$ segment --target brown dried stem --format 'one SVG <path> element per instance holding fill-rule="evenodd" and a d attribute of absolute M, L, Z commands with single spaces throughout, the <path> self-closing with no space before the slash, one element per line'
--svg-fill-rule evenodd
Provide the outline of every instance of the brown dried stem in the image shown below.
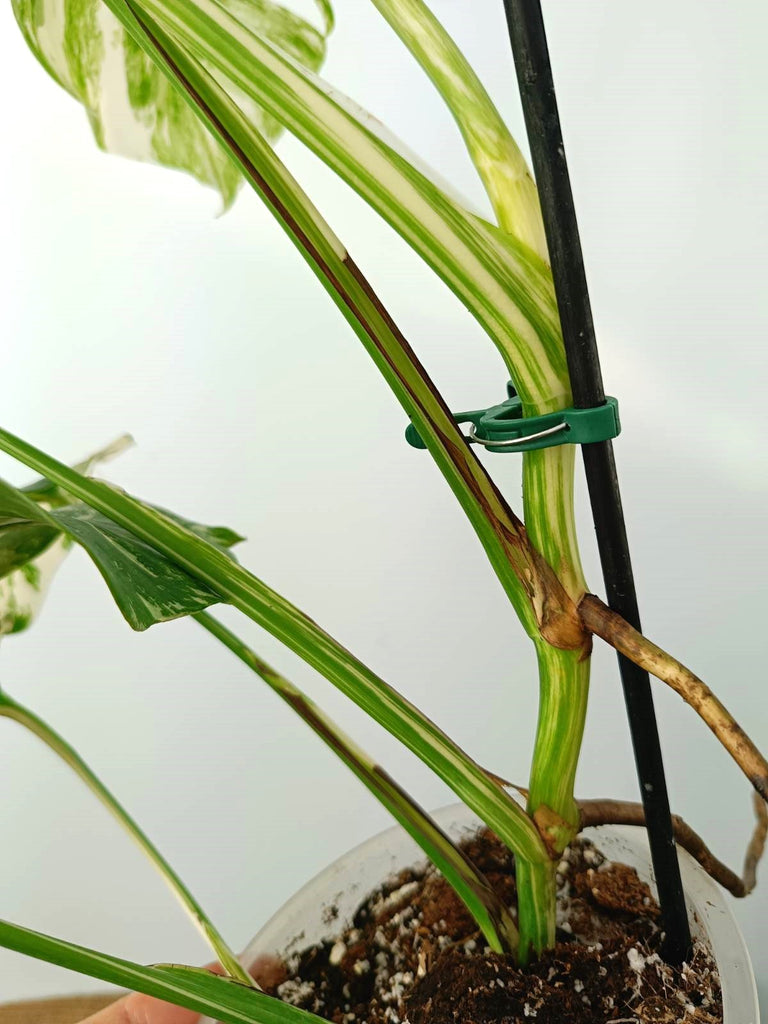
<path fill-rule="evenodd" d="M 619 652 L 675 690 L 699 715 L 711 729 L 745 774 L 762 798 L 768 801 L 768 763 L 752 741 L 706 684 L 691 671 L 632 627 L 619 615 L 611 610 L 596 596 L 589 594 L 580 602 L 579 609 L 585 626 Z"/>
<path fill-rule="evenodd" d="M 755 828 L 746 852 L 742 878 L 714 856 L 700 836 L 678 815 L 672 816 L 675 841 L 692 856 L 711 877 L 735 897 L 745 897 L 755 888 L 757 866 L 764 852 L 768 830 L 768 811 L 764 801 L 755 793 L 753 799 L 756 821 Z M 645 816 L 642 804 L 606 799 L 578 801 L 582 828 L 611 824 L 645 826 Z"/>

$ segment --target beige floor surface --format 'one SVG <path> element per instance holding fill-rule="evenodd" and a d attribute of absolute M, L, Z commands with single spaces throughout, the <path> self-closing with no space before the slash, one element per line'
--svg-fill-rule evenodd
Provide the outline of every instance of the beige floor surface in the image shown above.
<path fill-rule="evenodd" d="M 76 1024 L 115 1000 L 115 994 L 77 997 L 62 999 L 0 1005 L 0 1024 Z"/>

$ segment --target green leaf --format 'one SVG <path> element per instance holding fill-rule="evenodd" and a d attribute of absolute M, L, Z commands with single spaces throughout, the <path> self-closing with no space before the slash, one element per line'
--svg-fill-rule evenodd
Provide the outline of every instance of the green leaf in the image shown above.
<path fill-rule="evenodd" d="M 233 557 L 229 549 L 245 540 L 243 536 L 228 527 L 203 525 L 187 519 L 159 506 L 153 506 L 162 514 L 178 523 L 208 543 Z"/>
<path fill-rule="evenodd" d="M 108 484 L 82 476 L 9 432 L 0 429 L 0 448 L 158 549 L 294 651 L 419 757 L 429 767 L 514 851 L 530 861 L 549 861 L 549 854 L 534 823 L 505 791 L 489 779 L 484 770 L 408 700 L 388 684 L 295 606 L 214 546 L 207 543 L 174 520 Z"/>
<path fill-rule="evenodd" d="M 134 630 L 141 631 L 155 624 L 198 612 L 222 600 L 218 593 L 188 573 L 171 560 L 121 526 L 81 502 L 58 510 L 53 514 L 63 529 L 86 550 L 102 575 L 124 617 Z M 202 526 L 162 512 L 222 551 L 242 538 L 225 528 Z M 228 540 L 228 544 L 221 544 L 222 537 Z"/>
<path fill-rule="evenodd" d="M 30 626 L 39 613 L 54 575 L 63 561 L 71 545 L 66 538 L 59 535 L 39 556 L 30 560 L 0 580 L 0 636 L 22 632 Z"/>
<path fill-rule="evenodd" d="M 0 920 L 0 946 L 101 980 L 105 982 L 149 995 L 211 1017 L 226 1024 L 328 1024 L 312 1014 L 236 982 L 200 969 L 176 965 L 144 966 L 83 947 Z"/>
<path fill-rule="evenodd" d="M 4 578 L 19 568 L 28 564 L 48 548 L 61 532 L 56 527 L 33 522 L 21 522 L 17 520 L 4 520 L 0 525 L 0 578 Z"/>
<path fill-rule="evenodd" d="M 69 541 L 62 537 L 59 525 L 39 509 L 38 504 L 42 503 L 45 509 L 72 501 L 57 486 L 46 480 L 39 480 L 19 491 L 0 482 L 0 636 L 23 631 L 31 624 L 41 607 L 52 579 L 70 547 Z M 126 434 L 75 466 L 79 472 L 88 473 L 92 467 L 117 455 L 133 442 Z"/>
<path fill-rule="evenodd" d="M 29 626 L 39 610 L 51 579 L 66 553 L 66 547 L 61 541 L 61 531 L 45 510 L 21 492 L 0 480 L 0 578 L 0 636 L 20 632 Z"/>
<path fill-rule="evenodd" d="M 187 171 L 220 191 L 226 206 L 234 200 L 241 178 L 237 168 L 188 107 L 180 93 L 155 67 L 110 11 L 98 0 L 11 0 L 16 19 L 31 50 L 56 81 L 84 105 L 99 145 L 106 151 Z M 325 56 L 326 37 L 334 22 L 329 0 L 315 0 L 323 21 L 322 31 L 273 0 L 224 0 L 224 5 L 242 23 L 263 34 L 289 56 L 312 70 L 319 68 Z M 281 132 L 278 122 L 254 103 L 248 103 L 249 119 L 273 142 Z"/>
<path fill-rule="evenodd" d="M 21 589 L 24 578 L 33 587 L 35 566 L 29 560 L 63 533 L 78 543 L 87 551 L 105 580 L 120 610 L 132 628 L 141 631 L 154 624 L 198 612 L 221 600 L 217 592 L 115 522 L 82 503 L 46 510 L 19 490 L 0 480 L 0 555 L 14 568 L 22 566 L 12 584 L 2 592 L 7 604 L 0 604 L 0 632 L 15 632 L 27 625 L 31 612 L 26 609 L 32 598 Z M 165 516 L 224 553 L 244 538 L 226 527 L 202 525 L 160 509 Z"/>

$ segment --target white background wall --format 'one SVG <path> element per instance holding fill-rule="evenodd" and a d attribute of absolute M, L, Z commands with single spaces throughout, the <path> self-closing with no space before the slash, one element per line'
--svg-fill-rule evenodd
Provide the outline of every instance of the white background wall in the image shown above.
<path fill-rule="evenodd" d="M 6 3 L 0 14 L 0 82 L 5 156 L 1 163 L 2 424 L 69 461 L 129 429 L 139 446 L 108 470 L 116 482 L 203 522 L 224 521 L 249 536 L 242 561 L 321 622 L 499 774 L 524 779 L 536 712 L 531 653 L 473 536 L 429 461 L 402 442 L 404 419 L 351 332 L 254 196 L 244 194 L 232 213 L 217 220 L 217 199 L 184 177 L 104 156 L 94 148 L 83 113 L 41 71 L 26 50 Z M 548 0 L 546 12 L 608 390 L 621 397 L 624 431 L 617 450 L 646 630 L 704 676 L 765 749 L 768 745 L 765 675 L 766 330 L 767 17 L 761 0 L 715 3 Z M 91 564 L 79 552 L 70 557 L 35 631 L 2 644 L 1 683 L 70 738 L 166 852 L 234 945 L 242 945 L 293 890 L 338 854 L 387 824 L 384 812 L 286 709 L 190 622 L 179 622 L 136 635 L 125 626 Z M 93 800 L 39 744 L 7 722 L 0 743 L 2 850 L 0 916 L 142 961 L 202 961 L 206 951 L 147 866 Z M 454 407 L 472 407 L 504 396 L 502 363 L 468 316 L 387 228 L 295 142 L 286 138 L 280 150 L 383 295 Z M 480 205 L 484 199 L 452 125 L 428 84 L 368 3 L 337 0 L 338 24 L 325 73 L 388 123 Z M 656 690 L 674 805 L 729 863 L 740 864 L 751 823 L 749 786 L 694 715 L 658 686 Z M 634 799 L 636 787 L 614 660 L 600 647 L 578 792 Z M 435 0 L 434 7 L 463 44 L 519 137 L 521 122 L 500 0 Z M 448 792 L 297 660 L 246 622 L 239 630 L 357 734 L 429 806 L 448 802 Z M 62 971 L 0 952 L 0 999 L 12 999 L 96 987 Z M 768 993 L 766 881 L 750 901 L 736 907 Z M 582 482 L 578 504 L 589 580 L 601 589 Z M 518 462 L 497 457 L 488 462 L 519 509 Z M 5 460 L 0 471 L 18 483 L 28 475 Z"/>

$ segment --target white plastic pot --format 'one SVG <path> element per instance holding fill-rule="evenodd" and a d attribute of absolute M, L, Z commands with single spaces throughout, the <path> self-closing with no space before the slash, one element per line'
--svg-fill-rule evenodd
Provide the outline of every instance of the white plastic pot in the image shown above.
<path fill-rule="evenodd" d="M 391 873 L 424 860 L 424 855 L 410 837 L 398 826 L 379 834 L 341 857 L 307 884 L 264 926 L 244 952 L 242 959 L 244 964 L 252 963 L 260 954 L 286 954 L 330 937 L 349 920 L 362 899 Z M 722 986 L 725 1024 L 759 1024 L 759 1009 L 754 975 L 745 942 L 720 889 L 688 854 L 681 850 L 679 854 L 683 881 L 693 932 L 707 938 L 717 960 Z M 628 864 L 655 890 L 646 834 L 643 829 L 630 826 L 606 826 L 584 830 L 586 835 L 608 858 Z M 434 817 L 452 837 L 457 838 L 478 828 L 478 818 L 463 805 L 453 805 L 435 813 Z M 338 909 L 338 916 L 330 925 L 325 911 L 332 906 Z"/>

